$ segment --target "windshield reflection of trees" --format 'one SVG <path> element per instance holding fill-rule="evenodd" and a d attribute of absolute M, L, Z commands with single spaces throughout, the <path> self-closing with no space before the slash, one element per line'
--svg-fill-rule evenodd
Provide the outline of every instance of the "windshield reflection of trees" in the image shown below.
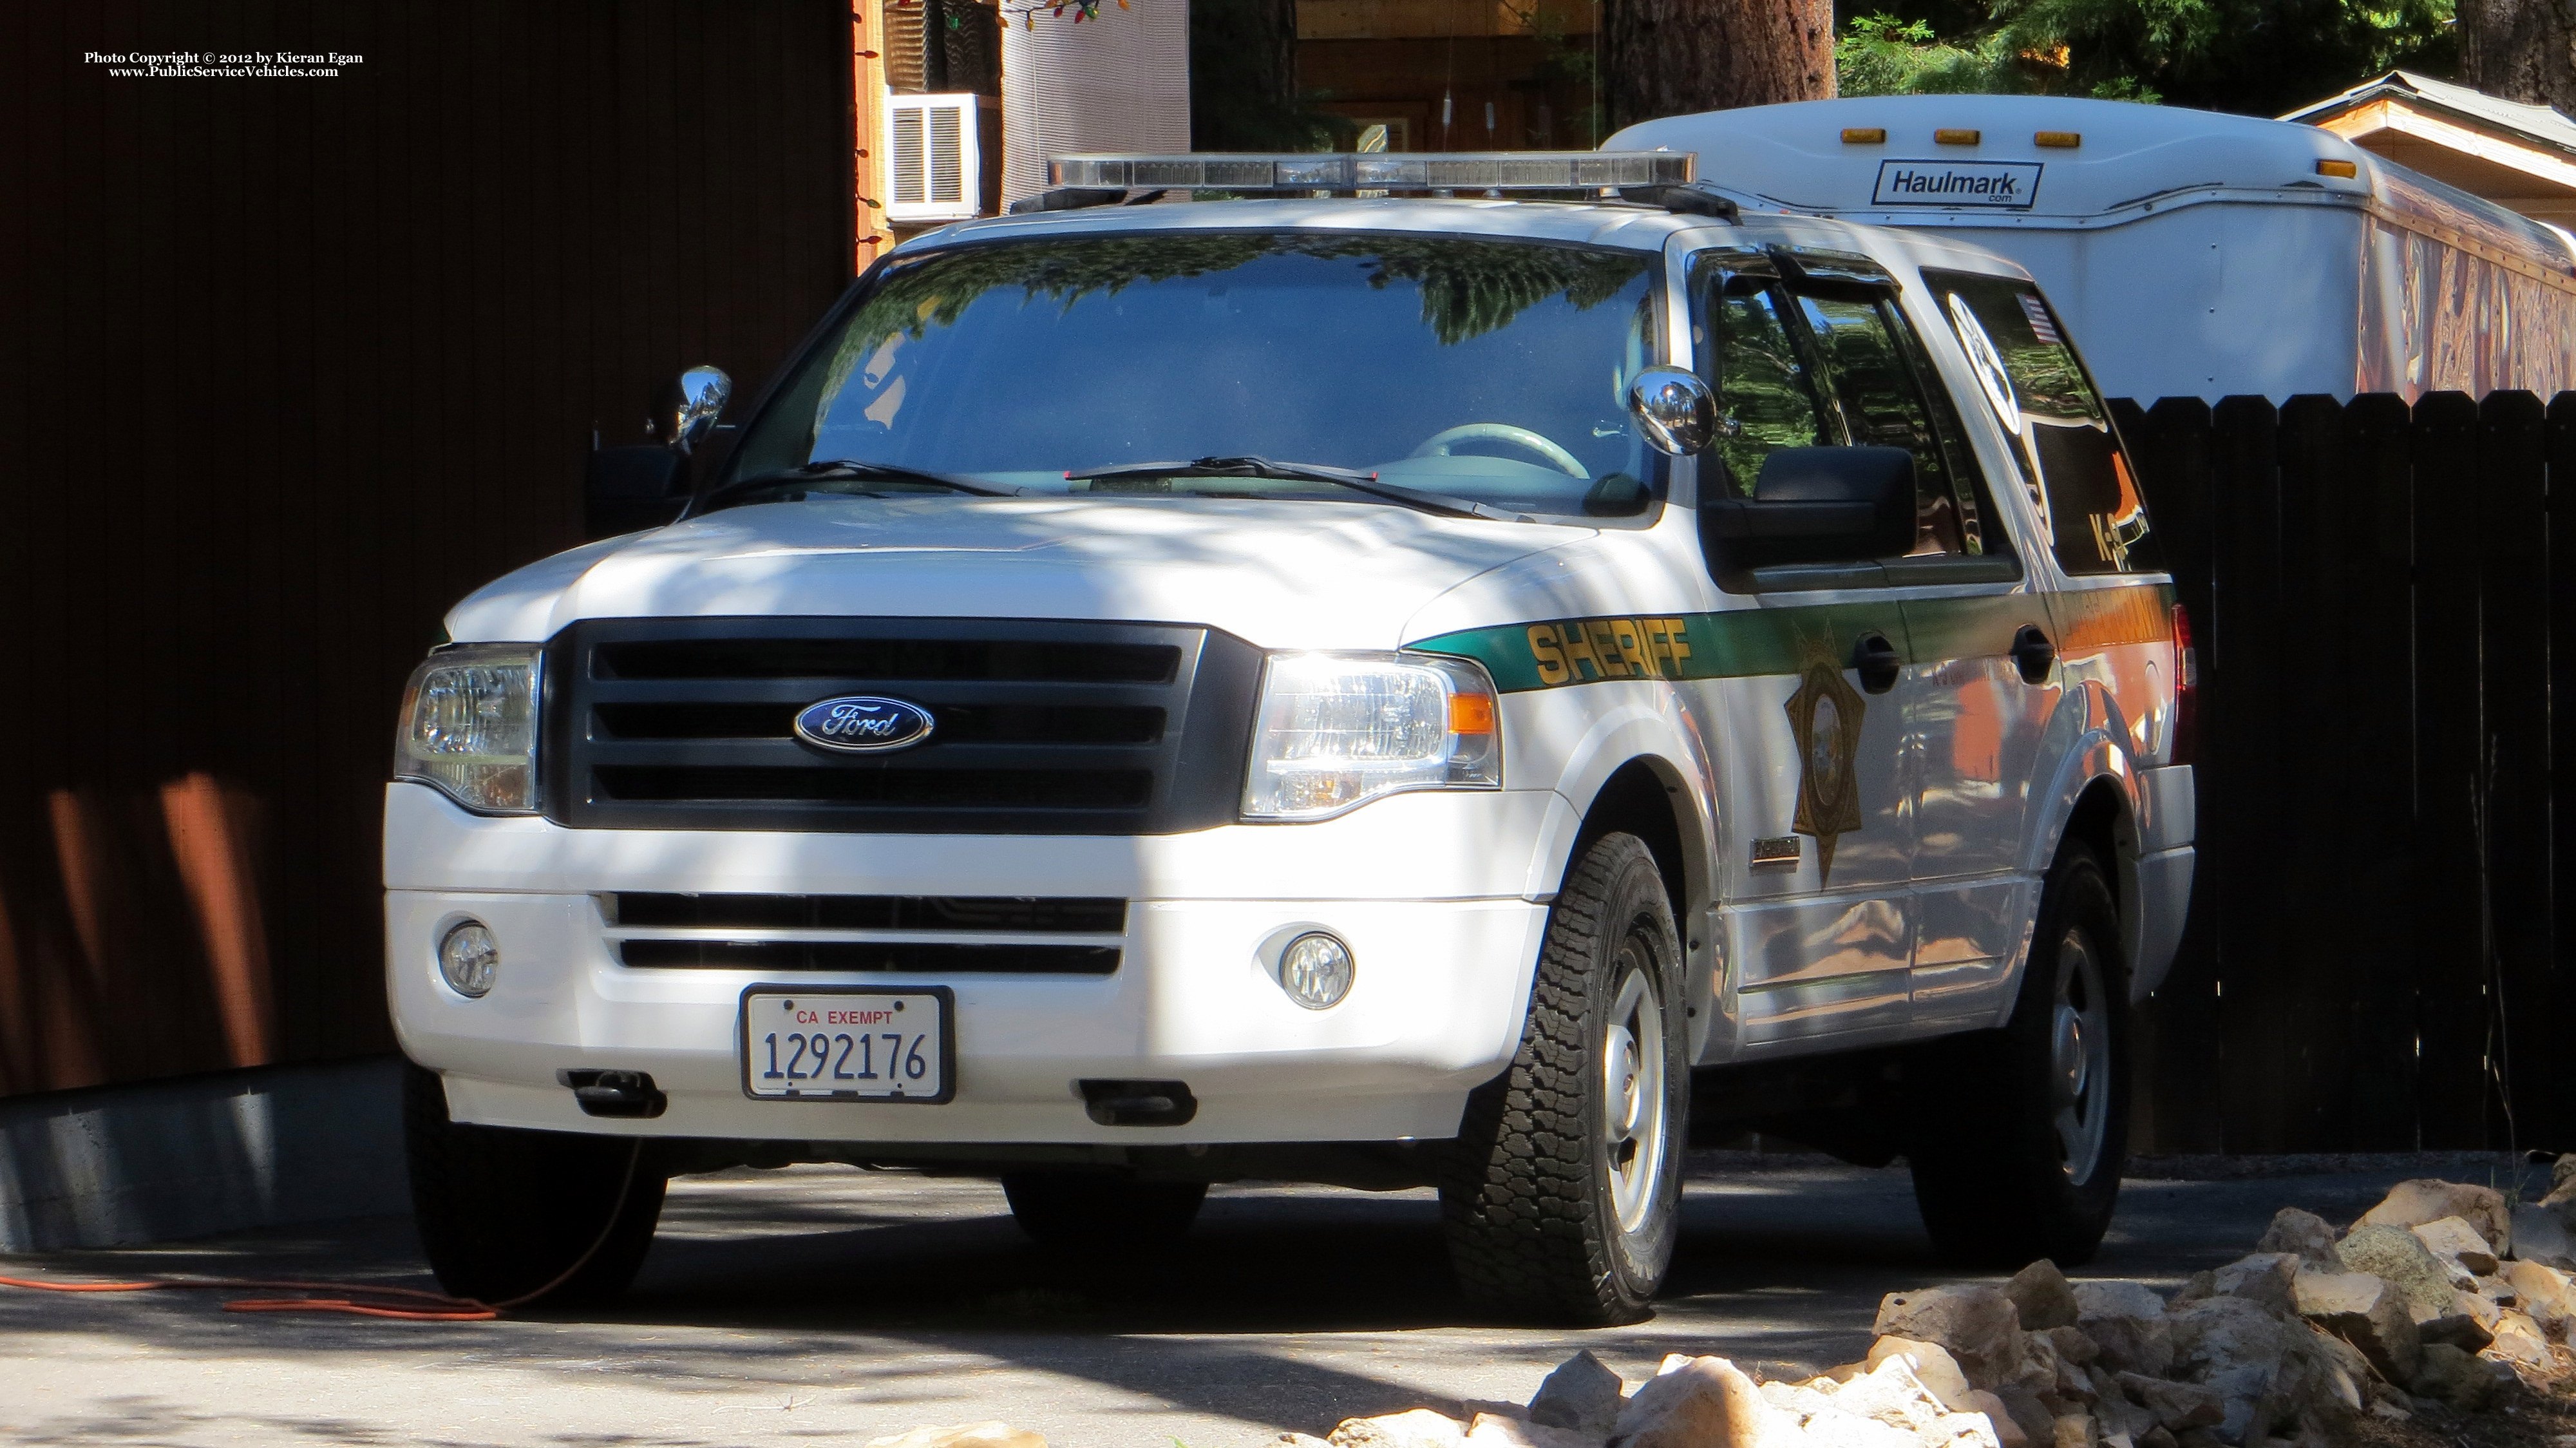
<path fill-rule="evenodd" d="M 996 289 L 1018 289 L 1027 302 L 1055 301 L 1068 310 L 1087 297 L 1114 295 L 1129 286 L 1222 273 L 1274 254 L 1371 261 L 1366 280 L 1374 288 L 1411 284 L 1420 294 L 1422 321 L 1442 345 L 1453 345 L 1502 329 L 1528 308 L 1557 297 L 1584 311 L 1612 298 L 1649 268 L 1651 257 L 1524 242 L 1392 236 L 1244 234 L 1156 234 L 1036 241 L 959 248 L 891 269 L 837 345 L 823 396 L 834 396 L 852 370 L 898 332 L 918 340 L 932 327 L 953 326 L 976 301 Z"/>
<path fill-rule="evenodd" d="M 1779 313 L 1776 294 L 1757 285 L 1733 290 L 1713 312 L 1720 335 L 1717 383 L 1731 427 L 1719 435 L 1713 450 L 1724 465 L 1727 485 L 1733 496 L 1749 497 L 1764 460 L 1777 448 L 1811 446 L 1820 442 L 1820 404 Z"/>

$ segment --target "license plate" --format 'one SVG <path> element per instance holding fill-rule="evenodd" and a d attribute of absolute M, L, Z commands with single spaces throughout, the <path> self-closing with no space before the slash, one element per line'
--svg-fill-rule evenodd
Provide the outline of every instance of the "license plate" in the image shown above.
<path fill-rule="evenodd" d="M 937 1104 L 953 1096 L 953 994 L 946 986 L 896 990 L 762 985 L 746 989 L 741 999 L 739 1034 L 745 1094 L 756 1099 L 804 1100 L 827 1099 Z"/>

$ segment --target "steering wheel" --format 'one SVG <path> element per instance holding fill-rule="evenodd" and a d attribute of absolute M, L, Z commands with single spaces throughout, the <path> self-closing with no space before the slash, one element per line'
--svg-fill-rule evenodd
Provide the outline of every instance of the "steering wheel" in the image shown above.
<path fill-rule="evenodd" d="M 1511 444 L 1537 454 L 1549 463 L 1577 479 L 1590 481 L 1590 474 L 1581 461 L 1557 443 L 1532 430 L 1514 425 L 1491 422 L 1479 422 L 1449 428 L 1435 434 L 1417 446 L 1409 457 L 1451 456 L 1456 443 L 1474 441 L 1491 441 Z"/>

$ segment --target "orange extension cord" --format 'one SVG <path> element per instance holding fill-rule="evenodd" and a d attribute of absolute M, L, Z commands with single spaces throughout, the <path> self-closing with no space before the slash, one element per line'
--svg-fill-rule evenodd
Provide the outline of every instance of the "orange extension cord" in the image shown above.
<path fill-rule="evenodd" d="M 117 1282 L 63 1283 L 0 1276 L 0 1286 L 60 1293 L 123 1293 L 169 1290 L 240 1290 L 346 1294 L 331 1297 L 243 1298 L 224 1303 L 224 1311 L 247 1313 L 319 1312 L 425 1322 L 493 1321 L 509 1310 L 546 1296 L 577 1274 L 607 1242 L 617 1223 L 614 1213 L 600 1235 L 572 1265 L 538 1289 L 497 1303 L 399 1287 L 356 1286 L 346 1283 L 224 1278 Z M 632 1183 L 643 1145 L 638 1139 L 614 1200 L 622 1204 Z"/>

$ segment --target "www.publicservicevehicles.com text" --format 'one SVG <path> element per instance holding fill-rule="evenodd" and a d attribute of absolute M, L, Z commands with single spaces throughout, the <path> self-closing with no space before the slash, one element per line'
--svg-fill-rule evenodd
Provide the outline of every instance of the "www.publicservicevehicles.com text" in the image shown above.
<path fill-rule="evenodd" d="M 336 77 L 346 67 L 363 63 L 363 55 L 332 52 L 308 53 L 282 52 L 135 52 L 107 53 L 86 50 L 83 57 L 86 64 L 107 66 L 111 75 L 123 77 L 233 77 L 278 78 Z"/>

